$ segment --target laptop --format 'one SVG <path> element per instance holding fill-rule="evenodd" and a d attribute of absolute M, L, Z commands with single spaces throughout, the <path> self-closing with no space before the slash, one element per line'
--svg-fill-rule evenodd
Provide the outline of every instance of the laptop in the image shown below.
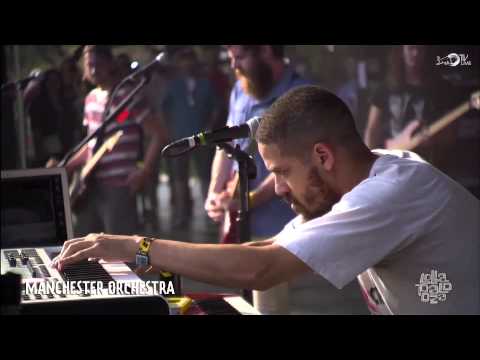
<path fill-rule="evenodd" d="M 69 196 L 67 175 L 64 168 L 57 168 L 45 169 L 36 169 L 10 170 L 1 172 L 1 190 L 2 194 L 1 219 L 1 249 L 17 248 L 54 247 L 59 247 L 63 245 L 64 241 L 73 237 L 72 221 Z"/>

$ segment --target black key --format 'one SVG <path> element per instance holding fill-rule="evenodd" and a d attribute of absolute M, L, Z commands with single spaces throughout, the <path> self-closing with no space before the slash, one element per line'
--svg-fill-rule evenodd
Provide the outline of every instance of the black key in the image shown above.
<path fill-rule="evenodd" d="M 8 256 L 8 260 L 10 267 L 16 267 L 17 263 L 17 261 L 15 257 L 13 256 Z"/>
<path fill-rule="evenodd" d="M 104 269 L 102 265 L 97 262 L 84 261 L 79 263 L 71 265 L 67 265 L 62 272 L 62 276 L 65 280 L 74 281 L 100 281 L 104 282 L 113 281 L 113 279 L 108 272 Z"/>
<path fill-rule="evenodd" d="M 49 277 L 51 276 L 47 268 L 45 268 L 47 267 L 43 265 L 39 267 L 39 268 L 41 272 L 45 277 Z"/>
<path fill-rule="evenodd" d="M 21 258 L 21 262 L 24 266 L 25 265 L 29 262 L 29 258 L 26 254 L 22 253 Z"/>
<path fill-rule="evenodd" d="M 11 257 L 18 258 L 20 255 L 17 250 L 5 250 L 4 253 L 4 255 L 7 260 Z"/>
<path fill-rule="evenodd" d="M 39 257 L 38 252 L 34 249 L 23 249 L 25 250 L 21 250 L 21 254 L 22 254 L 29 257 Z"/>

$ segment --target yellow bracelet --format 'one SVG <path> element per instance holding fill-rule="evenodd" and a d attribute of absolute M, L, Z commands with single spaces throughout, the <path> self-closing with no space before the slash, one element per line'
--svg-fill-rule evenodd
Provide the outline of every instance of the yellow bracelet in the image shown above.
<path fill-rule="evenodd" d="M 137 253 L 136 252 L 135 262 L 138 268 L 145 268 L 150 265 L 150 260 L 149 253 L 151 246 L 152 239 L 143 237 L 141 241 Z"/>
<path fill-rule="evenodd" d="M 144 237 L 141 241 L 139 248 L 139 252 L 143 254 L 144 255 L 148 255 L 151 245 L 151 239 L 147 238 Z"/>

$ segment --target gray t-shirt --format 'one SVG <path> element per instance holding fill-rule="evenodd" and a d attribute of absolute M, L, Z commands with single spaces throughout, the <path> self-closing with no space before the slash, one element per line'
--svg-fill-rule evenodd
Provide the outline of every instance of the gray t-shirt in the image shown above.
<path fill-rule="evenodd" d="M 276 238 L 277 243 L 298 257 L 317 273 L 340 289 L 357 277 L 371 313 L 390 314 L 480 314 L 479 298 L 480 216 L 480 202 L 461 186 L 411 152 L 375 150 L 379 157 L 374 164 L 368 177 L 348 193 L 324 216 L 302 223 L 300 216 L 292 220 Z"/>

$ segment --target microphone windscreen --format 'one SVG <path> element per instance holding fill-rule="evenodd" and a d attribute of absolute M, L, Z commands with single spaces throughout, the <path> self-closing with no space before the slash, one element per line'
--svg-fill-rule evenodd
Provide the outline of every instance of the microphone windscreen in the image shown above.
<path fill-rule="evenodd" d="M 260 123 L 262 119 L 260 116 L 256 116 L 248 121 L 247 123 L 250 129 L 250 136 L 251 138 L 255 138 L 256 133 L 259 127 Z"/>

